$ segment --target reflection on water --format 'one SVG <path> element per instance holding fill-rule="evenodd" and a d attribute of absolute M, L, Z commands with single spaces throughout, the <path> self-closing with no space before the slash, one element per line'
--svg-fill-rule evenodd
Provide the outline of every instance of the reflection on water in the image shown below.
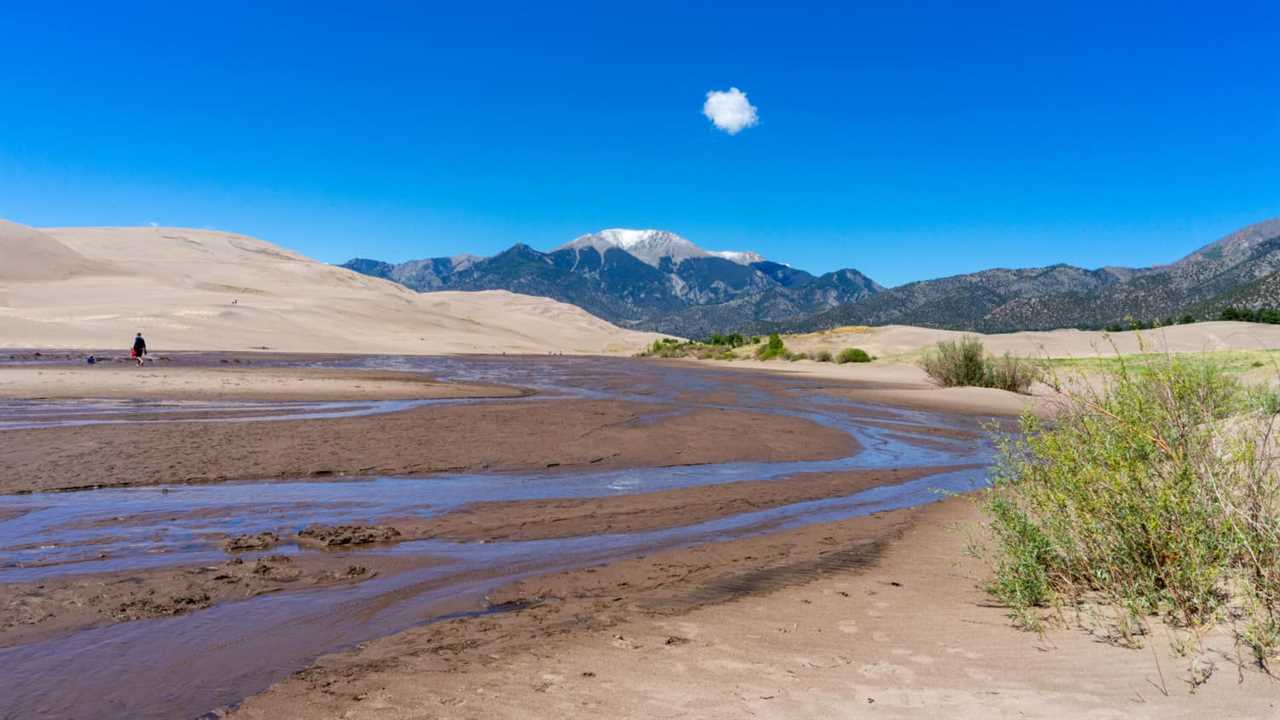
<path fill-rule="evenodd" d="M 776 376 L 735 374 L 630 361 L 571 358 L 526 359 L 392 358 L 336 359 L 316 366 L 426 371 L 440 379 L 531 387 L 553 397 L 614 398 L 689 407 L 723 407 L 793 415 L 850 433 L 864 449 L 851 457 L 815 462 L 747 463 L 614 470 L 444 474 L 421 478 L 374 478 L 317 482 L 261 482 L 166 486 L 0 497 L 0 551 L 0 582 L 36 581 L 61 574 L 211 562 L 224 558 L 214 540 L 226 533 L 294 530 L 310 523 L 362 522 L 389 515 L 436 515 L 475 501 L 604 496 L 748 480 L 778 480 L 798 473 L 873 468 L 989 464 L 993 449 L 968 419 L 814 398 L 795 391 L 816 388 L 814 383 Z M 0 650 L 0 691 L 14 717 L 192 717 L 260 690 L 324 653 L 455 613 L 482 610 L 484 592 L 514 579 L 690 544 L 851 517 L 929 502 L 944 492 L 967 492 L 985 483 L 984 470 L 938 474 L 841 498 L 804 502 L 662 531 L 523 542 L 479 543 L 416 541 L 364 551 L 369 553 L 428 554 L 449 562 L 346 587 L 273 594 L 172 618 L 124 623 Z M 207 403 L 200 412 L 236 412 L 274 419 L 276 413 L 388 412 L 400 409 L 379 403 L 271 404 Z M 170 409 L 144 404 L 114 403 L 99 420 L 117 422 Z M 10 405 L 0 405 L 0 422 L 33 422 L 40 410 L 8 416 Z M 175 667 L 188 667 L 181 687 L 165 680 Z M 952 431 L 945 438 L 930 432 L 939 427 Z"/>

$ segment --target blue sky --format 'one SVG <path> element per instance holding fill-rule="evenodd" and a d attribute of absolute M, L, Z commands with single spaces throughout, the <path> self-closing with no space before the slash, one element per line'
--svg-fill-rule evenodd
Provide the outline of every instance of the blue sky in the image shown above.
<path fill-rule="evenodd" d="M 544 250 L 589 230 L 615 226 L 668 228 L 712 249 L 749 249 L 816 272 L 852 265 L 886 285 L 995 266 L 1149 264 L 1171 260 L 1235 228 L 1280 214 L 1280 63 L 1276 49 L 1277 3 L 1047 3 L 762 3 L 291 3 L 120 3 L 12 3 L 0 21 L 0 216 L 36 226 L 161 224 L 226 229 L 251 234 L 335 263 L 356 255 L 396 260 L 468 252 L 489 254 L 521 241 Z M 707 91 L 740 88 L 758 110 L 758 124 L 730 136 L 701 114 Z"/>

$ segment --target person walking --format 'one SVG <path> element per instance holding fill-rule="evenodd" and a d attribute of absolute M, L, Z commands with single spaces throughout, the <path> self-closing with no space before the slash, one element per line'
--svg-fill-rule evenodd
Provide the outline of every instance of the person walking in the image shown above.
<path fill-rule="evenodd" d="M 144 362 L 144 358 L 147 352 L 147 348 L 146 343 L 140 331 L 136 336 L 133 343 L 131 351 L 131 355 L 136 361 L 139 367 L 143 366 Z"/>

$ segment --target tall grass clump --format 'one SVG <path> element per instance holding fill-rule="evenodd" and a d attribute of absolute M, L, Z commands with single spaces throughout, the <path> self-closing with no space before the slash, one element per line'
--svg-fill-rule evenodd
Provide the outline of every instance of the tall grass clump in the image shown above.
<path fill-rule="evenodd" d="M 1024 416 L 1020 434 L 1001 440 L 999 461 L 983 503 L 992 533 L 986 556 L 995 571 L 988 590 L 1007 606 L 1022 625 L 1036 627 L 1047 613 L 1037 608 L 1080 608 L 1114 639 L 1135 645 L 1148 619 L 1159 617 L 1193 638 L 1210 625 L 1229 621 L 1241 643 L 1265 669 L 1280 648 L 1280 481 L 1270 458 L 1275 411 L 1274 393 L 1252 392 L 1214 363 L 1166 356 L 1162 361 L 1135 368 L 1120 364 L 1103 383 L 1077 383 L 1064 393 L 1062 407 L 1052 421 Z"/>
<path fill-rule="evenodd" d="M 783 341 L 778 333 L 774 333 L 769 336 L 768 341 L 757 349 L 756 354 L 757 359 L 766 361 L 781 357 L 786 358 L 788 354 Z"/>
<path fill-rule="evenodd" d="M 1002 356 L 987 359 L 987 372 L 985 386 L 1018 393 L 1026 394 L 1030 392 L 1030 388 L 1042 375 L 1040 367 L 1032 361 L 1006 353 Z"/>
<path fill-rule="evenodd" d="M 682 348 L 683 344 L 680 340 L 673 338 L 661 338 L 654 341 L 646 350 L 641 353 L 641 357 L 683 357 Z"/>
<path fill-rule="evenodd" d="M 1032 361 L 1006 353 L 1003 357 L 996 358 L 987 354 L 980 339 L 973 336 L 966 336 L 957 340 L 939 342 L 933 350 L 926 353 L 920 362 L 921 366 L 934 381 L 945 387 L 973 386 L 980 387 L 991 387 L 1026 394 L 1040 375 L 1040 368 Z"/>

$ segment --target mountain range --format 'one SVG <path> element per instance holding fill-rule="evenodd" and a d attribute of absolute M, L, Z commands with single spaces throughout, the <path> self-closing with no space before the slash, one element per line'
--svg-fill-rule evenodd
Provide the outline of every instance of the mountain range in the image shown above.
<path fill-rule="evenodd" d="M 763 327 L 817 314 L 883 291 L 882 287 L 851 268 L 818 276 L 764 259 L 751 252 L 710 252 L 675 234 L 658 230 L 613 229 L 584 235 L 549 252 L 541 252 L 521 243 L 488 259 L 466 256 L 418 260 L 397 264 L 357 258 L 342 267 L 395 281 L 419 291 L 501 289 L 562 300 L 621 326 L 697 337 L 730 328 Z"/>
<path fill-rule="evenodd" d="M 1110 267 L 1087 269 L 1064 264 L 1022 269 L 1000 268 L 885 288 L 851 267 L 818 276 L 747 252 L 708 251 L 673 233 L 657 230 L 612 229 L 581 236 L 547 253 L 519 244 L 493 257 L 460 256 L 393 263 L 357 258 L 343 265 L 358 272 L 392 280 L 419 291 L 503 289 L 568 302 L 621 326 L 694 337 L 720 332 L 813 331 L 844 325 L 905 324 L 988 333 L 1069 327 L 1098 328 L 1131 320 L 1150 321 L 1189 314 L 1197 318 L 1215 317 L 1224 307 L 1275 307 L 1280 305 L 1280 218 L 1248 226 L 1167 265 L 1140 268 Z"/>

